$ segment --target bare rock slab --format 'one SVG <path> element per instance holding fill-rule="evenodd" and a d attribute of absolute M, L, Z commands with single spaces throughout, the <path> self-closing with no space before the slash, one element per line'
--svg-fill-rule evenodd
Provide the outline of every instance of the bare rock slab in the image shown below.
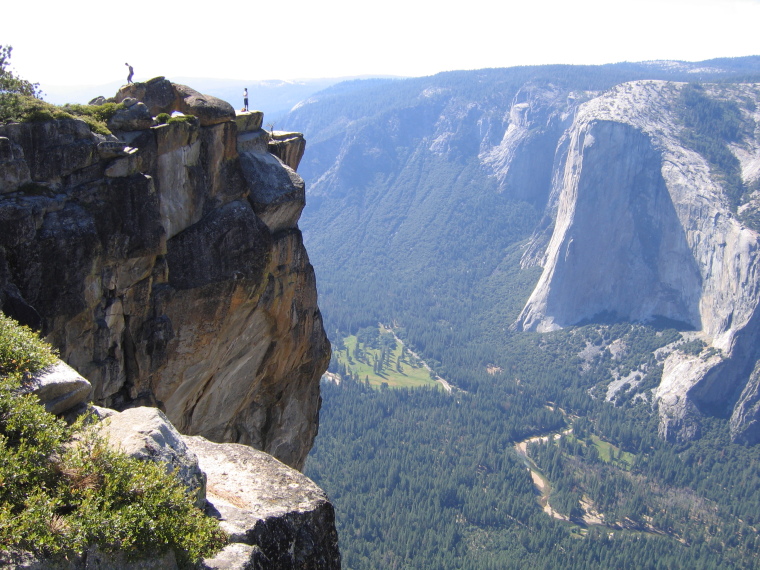
<path fill-rule="evenodd" d="M 243 112 L 236 112 L 236 116 L 235 120 L 237 125 L 237 129 L 239 134 L 261 130 L 264 115 L 262 111 L 245 111 Z"/>
<path fill-rule="evenodd" d="M 222 528 L 229 533 L 231 545 L 215 558 L 206 561 L 207 568 L 252 568 L 265 567 L 269 569 L 339 569 L 341 564 L 333 507 L 322 490 L 307 477 L 265 453 L 240 444 L 215 444 L 201 437 L 183 436 L 188 447 L 198 458 L 200 467 L 207 474 L 207 492 L 208 510 L 220 517 Z M 250 545 L 252 549 L 243 548 L 235 544 Z"/>
<path fill-rule="evenodd" d="M 35 394 L 48 412 L 55 414 L 61 414 L 87 401 L 92 391 L 92 387 L 89 381 L 63 361 L 59 362 L 44 369 L 34 375 L 30 383 L 22 391 Z"/>

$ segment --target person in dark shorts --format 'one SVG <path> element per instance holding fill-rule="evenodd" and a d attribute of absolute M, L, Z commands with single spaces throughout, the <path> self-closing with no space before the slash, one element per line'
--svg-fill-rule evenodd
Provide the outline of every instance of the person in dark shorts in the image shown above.
<path fill-rule="evenodd" d="M 243 94 L 244 100 L 244 111 L 247 112 L 249 111 L 248 94 L 247 86 L 244 90 Z"/>
<path fill-rule="evenodd" d="M 127 63 L 125 63 L 125 66 L 127 66 L 129 70 L 128 79 L 127 77 L 128 83 L 129 84 L 133 83 L 132 82 L 133 75 L 134 71 L 133 72 L 133 67 Z"/>

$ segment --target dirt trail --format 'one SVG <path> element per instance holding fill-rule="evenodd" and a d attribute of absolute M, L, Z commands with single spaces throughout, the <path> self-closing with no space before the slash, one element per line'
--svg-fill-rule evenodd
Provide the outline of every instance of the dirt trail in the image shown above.
<path fill-rule="evenodd" d="M 517 453 L 522 459 L 529 471 L 534 484 L 539 492 L 539 501 L 545 513 L 556 519 L 565 521 L 569 520 L 567 516 L 558 513 L 553 509 L 549 503 L 549 497 L 551 493 L 551 486 L 549 480 L 543 475 L 538 467 L 528 454 L 527 448 L 530 443 L 547 442 L 551 438 L 556 440 L 572 432 L 572 428 L 568 428 L 560 432 L 556 432 L 545 435 L 531 437 L 516 443 L 514 447 Z"/>
<path fill-rule="evenodd" d="M 620 530 L 622 524 L 607 522 L 603 513 L 599 512 L 591 499 L 584 494 L 578 502 L 583 514 L 580 520 L 572 519 L 555 511 L 548 502 L 552 490 L 550 481 L 546 478 L 527 452 L 529 443 L 546 442 L 551 440 L 557 440 L 563 436 L 572 434 L 572 427 L 563 430 L 549 433 L 545 435 L 534 436 L 515 443 L 514 448 L 523 461 L 530 473 L 533 482 L 539 493 L 538 500 L 545 513 L 558 520 L 567 521 L 578 525 L 583 533 L 587 526 L 594 525 L 606 526 L 613 529 Z M 673 536 L 650 525 L 631 527 L 622 526 L 634 531 L 660 535 Z M 677 539 L 683 541 L 680 537 L 672 536 Z"/>

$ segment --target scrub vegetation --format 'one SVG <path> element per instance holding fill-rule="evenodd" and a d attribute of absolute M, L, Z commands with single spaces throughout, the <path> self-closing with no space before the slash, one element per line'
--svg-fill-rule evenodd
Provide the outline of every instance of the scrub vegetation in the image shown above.
<path fill-rule="evenodd" d="M 107 126 L 107 122 L 119 109 L 124 108 L 122 104 L 110 103 L 94 106 L 89 105 L 69 104 L 62 106 L 53 105 L 42 100 L 39 85 L 19 77 L 10 69 L 10 60 L 12 52 L 12 46 L 0 46 L 0 123 L 56 120 L 77 118 L 85 121 L 93 132 L 104 135 L 111 134 Z"/>
<path fill-rule="evenodd" d="M 189 567 L 220 549 L 227 540 L 215 519 L 208 517 L 194 506 L 194 500 L 180 483 L 160 465 L 133 459 L 108 447 L 95 430 L 80 421 L 71 426 L 46 411 L 32 394 L 23 395 L 19 390 L 33 373 L 55 362 L 57 356 L 31 331 L 0 314 L 0 561 L 8 563 L 21 553 L 29 552 L 51 561 L 76 558 L 94 546 L 106 552 L 123 552 L 130 560 L 173 549 L 181 566 Z"/>

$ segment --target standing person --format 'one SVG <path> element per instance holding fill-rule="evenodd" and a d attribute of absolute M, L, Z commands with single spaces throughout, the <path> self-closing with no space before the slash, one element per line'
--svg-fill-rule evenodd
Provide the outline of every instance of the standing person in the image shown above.
<path fill-rule="evenodd" d="M 127 66 L 129 70 L 128 79 L 127 77 L 128 83 L 129 84 L 133 83 L 132 82 L 133 74 L 133 67 L 127 63 L 125 63 L 125 66 Z"/>
<path fill-rule="evenodd" d="M 247 86 L 244 90 L 243 94 L 244 100 L 244 111 L 247 112 L 249 111 L 248 94 Z"/>

